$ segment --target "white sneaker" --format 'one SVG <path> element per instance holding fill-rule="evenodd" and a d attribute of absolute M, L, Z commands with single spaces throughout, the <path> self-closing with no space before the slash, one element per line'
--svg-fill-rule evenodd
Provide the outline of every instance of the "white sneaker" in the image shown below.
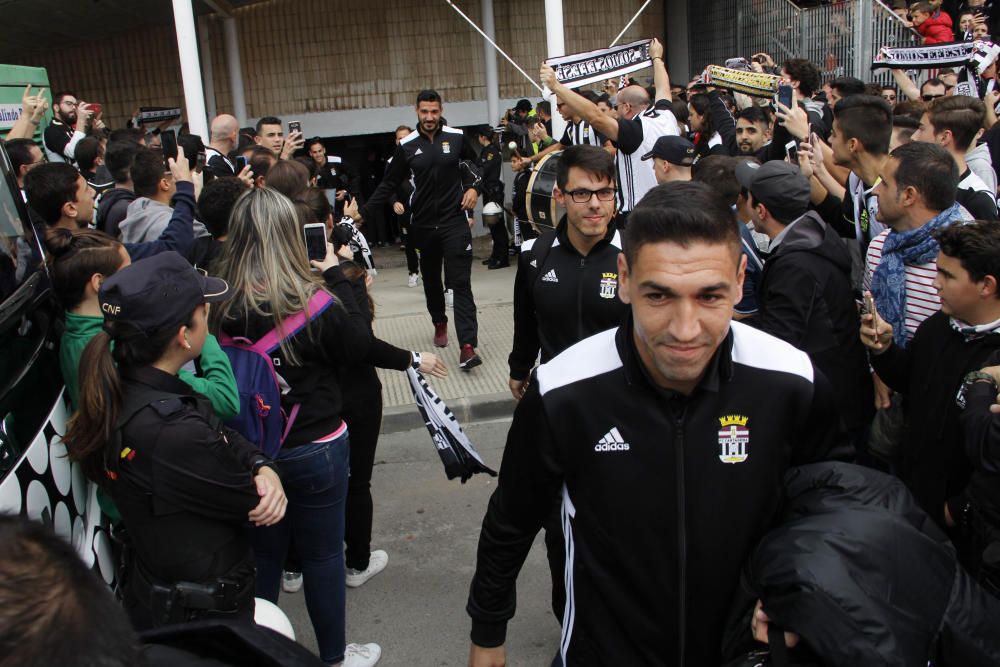
<path fill-rule="evenodd" d="M 379 645 L 374 643 L 360 644 L 351 643 L 346 646 L 342 667 L 372 667 L 378 663 L 380 659 L 382 651 Z"/>
<path fill-rule="evenodd" d="M 282 590 L 287 593 L 296 593 L 302 588 L 303 582 L 303 577 L 302 573 L 298 572 L 284 571 L 282 579 Z"/>
<path fill-rule="evenodd" d="M 370 553 L 369 565 L 365 570 L 361 571 L 351 568 L 346 568 L 346 586 L 354 588 L 362 585 L 381 571 L 385 569 L 388 561 L 388 556 L 386 551 L 382 550 L 375 550 Z"/>
<path fill-rule="evenodd" d="M 411 273 L 408 277 L 408 282 L 407 284 L 409 288 L 414 288 L 418 286 L 419 280 L 419 274 L 415 273 Z"/>
<path fill-rule="evenodd" d="M 452 289 L 448 289 L 445 293 L 446 306 L 449 308 L 453 308 L 454 302 L 454 294 Z"/>

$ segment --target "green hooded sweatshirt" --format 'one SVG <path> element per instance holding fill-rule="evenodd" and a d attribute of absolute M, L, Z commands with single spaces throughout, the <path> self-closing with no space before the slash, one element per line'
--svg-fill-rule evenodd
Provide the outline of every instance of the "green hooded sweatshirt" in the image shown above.
<path fill-rule="evenodd" d="M 195 391 L 209 399 L 217 415 L 224 420 L 234 417 L 239 413 L 239 396 L 235 378 L 228 358 L 213 335 L 209 334 L 206 339 L 200 360 L 203 378 L 182 369 L 178 377 Z M 104 321 L 102 317 L 80 315 L 66 312 L 66 329 L 60 345 L 60 366 L 72 410 L 77 408 L 79 401 L 79 363 L 84 349 L 91 339 L 101 331 Z"/>

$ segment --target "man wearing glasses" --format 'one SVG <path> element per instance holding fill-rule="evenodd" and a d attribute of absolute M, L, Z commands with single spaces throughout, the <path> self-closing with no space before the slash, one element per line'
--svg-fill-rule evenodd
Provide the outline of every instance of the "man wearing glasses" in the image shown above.
<path fill-rule="evenodd" d="M 897 93 L 894 87 L 886 85 L 888 86 L 882 86 L 880 94 L 883 99 L 889 104 L 890 108 L 894 109 L 897 103 Z"/>
<path fill-rule="evenodd" d="M 616 213 L 615 160 L 607 151 L 591 145 L 573 145 L 561 154 L 557 170 L 554 196 L 566 212 L 556 228 L 522 244 L 514 287 L 514 340 L 509 360 L 510 374 L 509 385 L 514 398 L 520 401 L 528 387 L 528 379 L 537 357 L 543 364 L 574 344 L 596 333 L 619 326 L 628 308 L 618 297 L 618 258 L 622 245 L 619 233 L 611 223 Z M 552 579 L 552 606 L 557 618 L 562 618 L 565 599 L 564 576 L 564 549 L 558 507 L 555 503 L 545 523 L 547 551 Z"/>
<path fill-rule="evenodd" d="M 85 105 L 79 104 L 75 95 L 67 92 L 54 94 L 53 105 L 53 120 L 45 130 L 43 137 L 47 159 L 51 162 L 64 162 L 75 163 L 75 149 L 80 140 L 86 137 L 91 127 L 103 128 L 103 123 L 94 118 L 94 111 Z"/>
<path fill-rule="evenodd" d="M 922 84 L 920 88 L 920 97 L 925 102 L 929 102 L 939 97 L 943 97 L 948 94 L 947 85 L 941 80 L 935 77 L 929 79 Z"/>

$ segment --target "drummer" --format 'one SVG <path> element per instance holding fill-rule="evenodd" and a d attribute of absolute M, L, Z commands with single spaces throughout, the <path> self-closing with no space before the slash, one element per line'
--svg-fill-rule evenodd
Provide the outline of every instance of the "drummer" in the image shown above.
<path fill-rule="evenodd" d="M 549 147 L 555 145 L 555 141 L 549 134 L 545 123 L 539 117 L 531 117 L 526 122 L 528 141 L 526 146 L 520 148 L 511 158 L 511 170 L 515 173 L 512 198 L 512 209 L 517 220 L 521 238 L 526 240 L 535 238 L 538 234 L 534 226 L 528 223 L 529 218 L 526 207 L 526 195 L 533 165 L 531 157 L 539 154 Z"/>
<path fill-rule="evenodd" d="M 611 223 L 616 213 L 615 160 L 607 151 L 592 145 L 574 145 L 550 159 L 557 159 L 555 199 L 566 211 L 556 228 L 522 243 L 514 286 L 514 340 L 509 360 L 510 372 L 509 387 L 515 399 L 520 400 L 527 388 L 530 373 L 537 357 L 544 363 L 575 343 L 596 333 L 618 326 L 629 310 L 617 296 L 618 277 L 617 260 L 622 248 L 620 236 Z M 557 618 L 562 618 L 565 595 L 563 580 L 564 554 L 558 502 L 544 525 L 552 582 L 552 606 Z"/>

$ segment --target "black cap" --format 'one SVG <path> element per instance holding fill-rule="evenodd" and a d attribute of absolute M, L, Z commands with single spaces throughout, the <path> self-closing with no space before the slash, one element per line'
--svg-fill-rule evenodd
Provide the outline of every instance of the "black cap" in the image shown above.
<path fill-rule="evenodd" d="M 642 156 L 641 160 L 647 160 L 656 157 L 679 166 L 692 166 L 696 159 L 696 150 L 694 144 L 685 138 L 673 135 L 659 137 L 650 151 Z"/>
<path fill-rule="evenodd" d="M 735 170 L 735 176 L 740 185 L 750 191 L 755 200 L 763 204 L 778 221 L 791 222 L 805 213 L 809 208 L 811 192 L 809 182 L 801 173 L 798 167 L 780 160 L 771 160 L 762 165 L 751 161 L 745 161 L 738 164 Z"/>
<path fill-rule="evenodd" d="M 200 303 L 223 301 L 230 296 L 229 285 L 223 280 L 203 275 L 177 253 L 168 251 L 138 261 L 120 270 L 106 280 L 100 288 L 99 297 L 102 312 L 106 321 L 129 323 L 148 336 L 167 327 L 183 323 Z"/>
<path fill-rule="evenodd" d="M 527 99 L 520 99 L 515 106 L 515 110 L 529 112 L 534 108 L 531 102 Z"/>

